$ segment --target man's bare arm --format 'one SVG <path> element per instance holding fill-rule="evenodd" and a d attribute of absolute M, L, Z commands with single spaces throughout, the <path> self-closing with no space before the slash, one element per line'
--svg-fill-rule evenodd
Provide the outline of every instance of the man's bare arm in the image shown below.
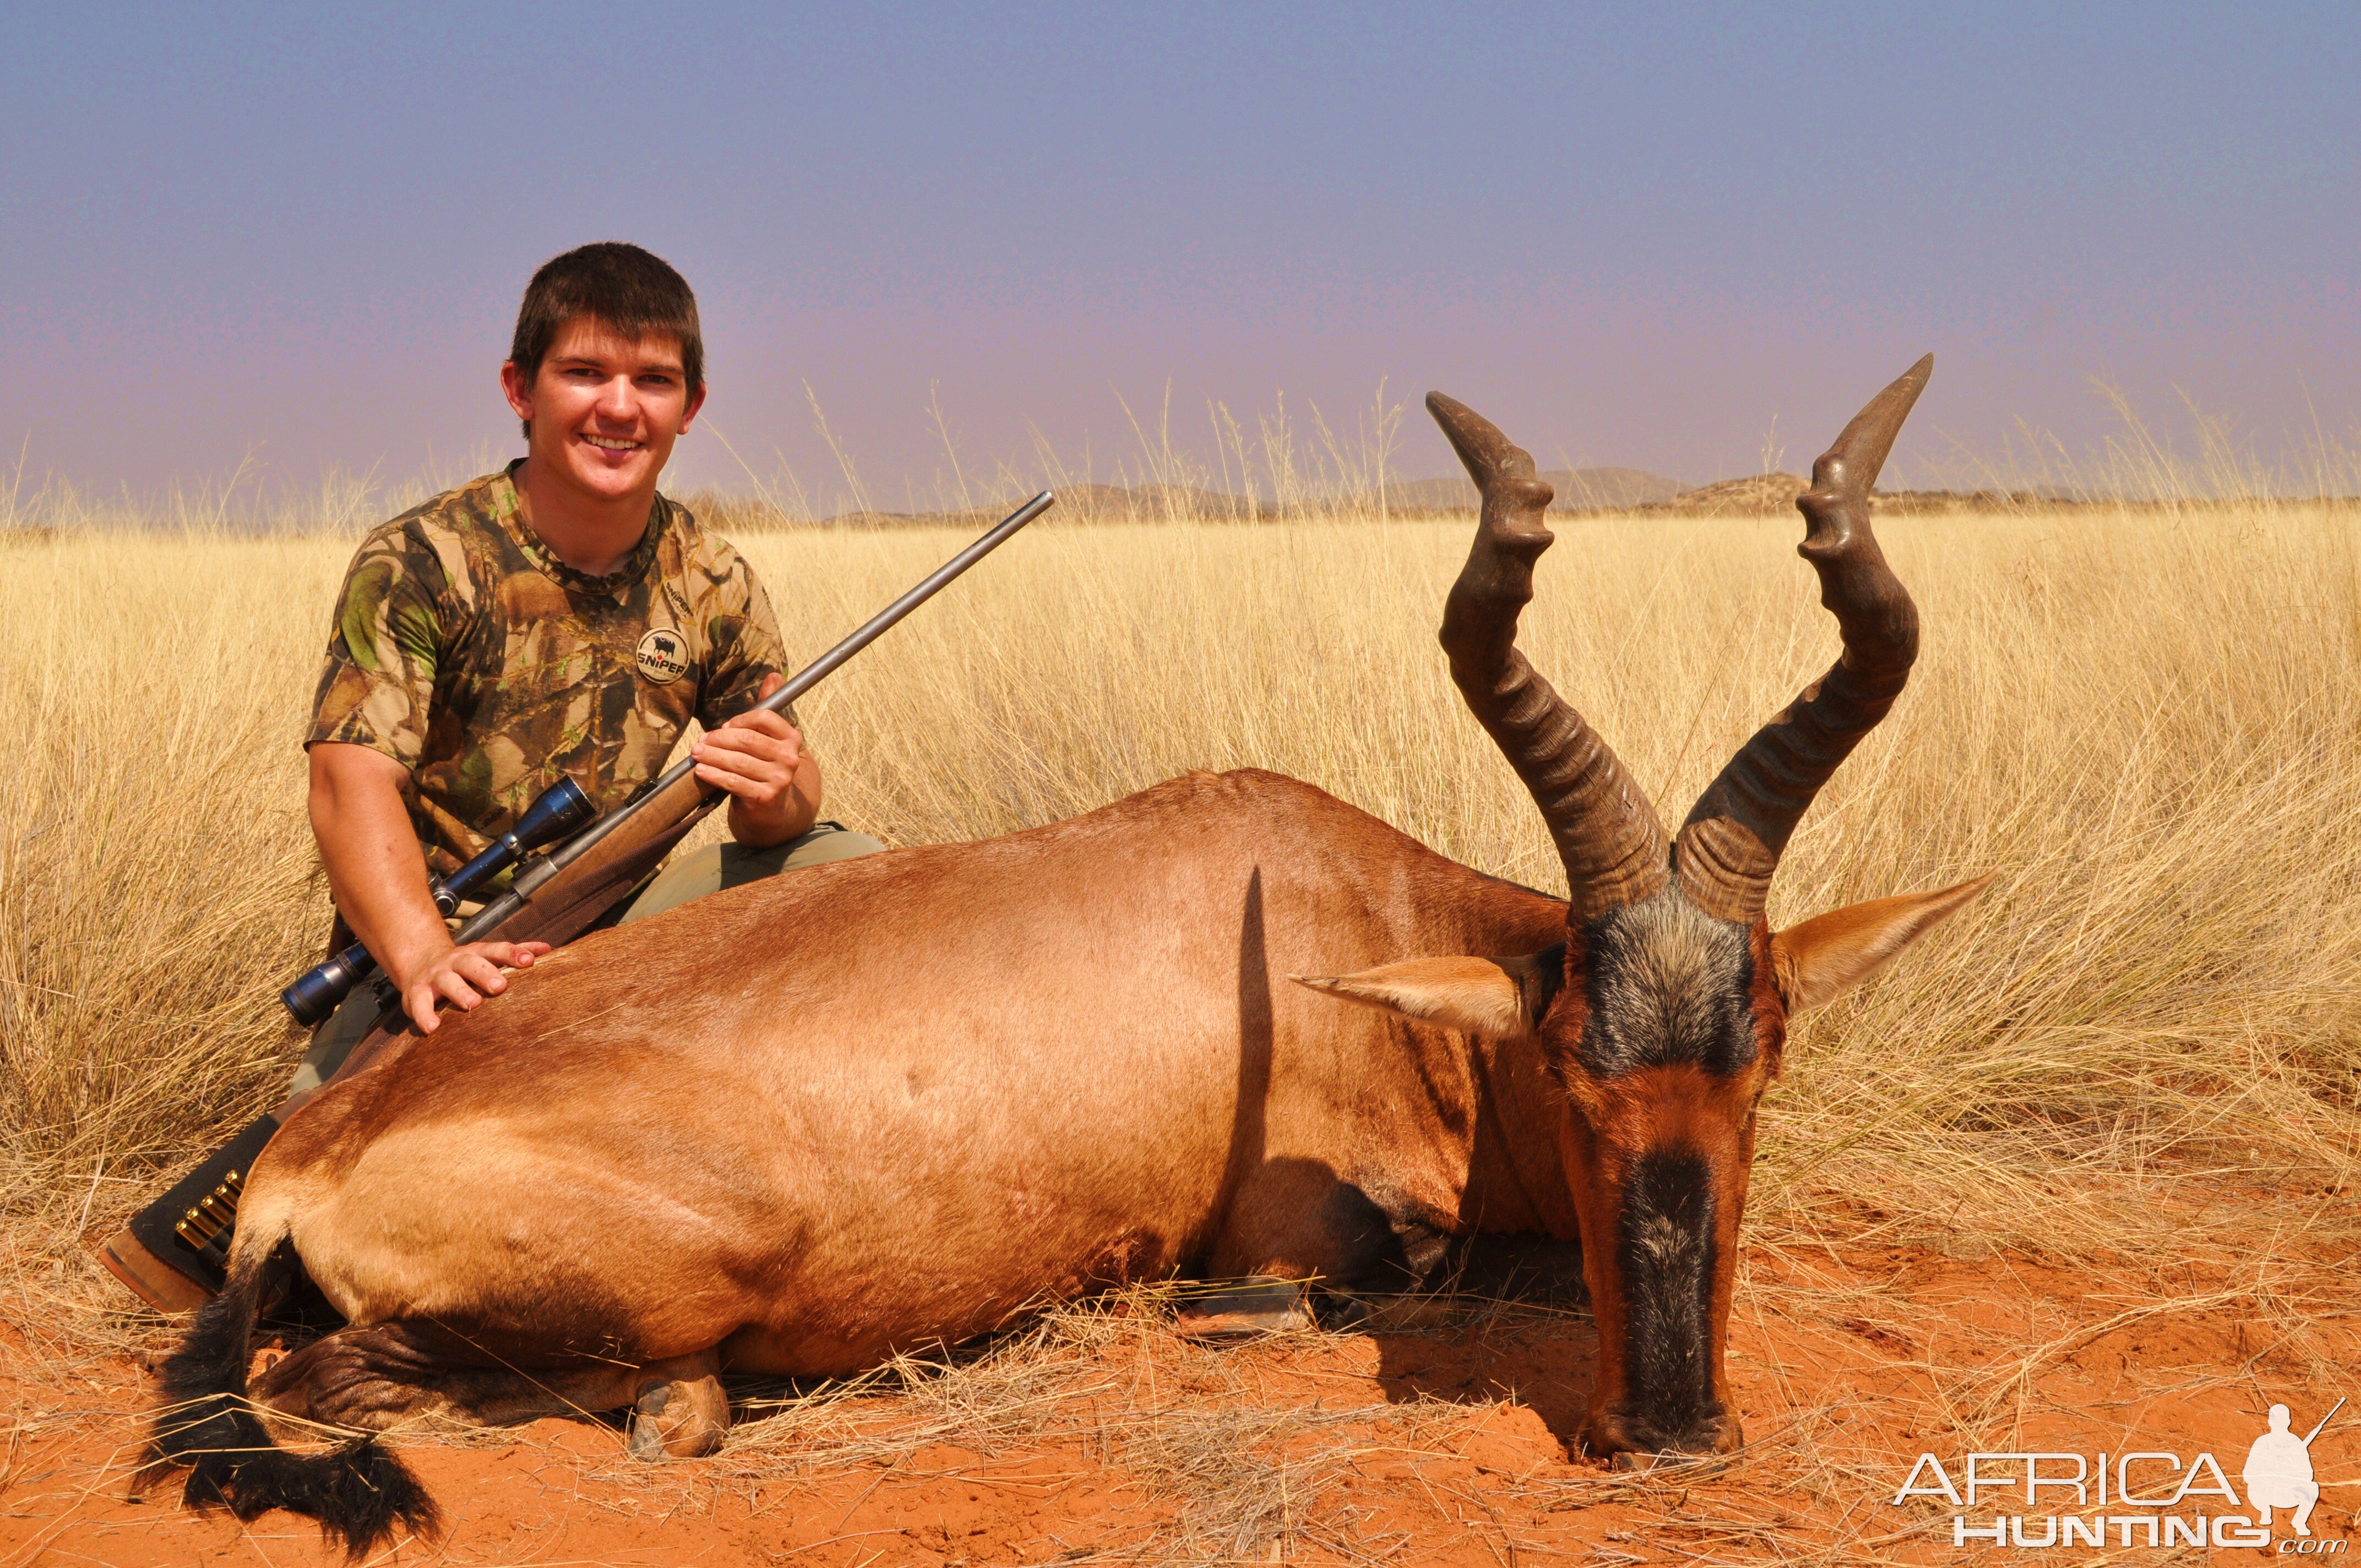
<path fill-rule="evenodd" d="M 524 968 L 550 950 L 547 943 L 484 942 L 456 948 L 429 893 L 427 868 L 402 798 L 408 772 L 396 761 L 366 746 L 324 741 L 310 747 L 310 817 L 335 905 L 356 935 L 400 990 L 405 1010 L 423 1033 L 434 1032 L 438 999 L 466 1010 L 507 988 L 501 967 Z"/>

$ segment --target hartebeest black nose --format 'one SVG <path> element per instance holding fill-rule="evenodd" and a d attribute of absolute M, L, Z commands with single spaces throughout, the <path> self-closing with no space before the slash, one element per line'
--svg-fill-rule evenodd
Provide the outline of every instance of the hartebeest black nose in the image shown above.
<path fill-rule="evenodd" d="M 1723 1411 L 1714 1382 L 1712 1301 L 1717 1280 L 1716 1198 L 1708 1164 L 1695 1150 L 1675 1146 L 1650 1152 L 1636 1161 L 1623 1191 L 1616 1240 L 1616 1272 L 1624 1295 L 1626 1409 L 1636 1429 L 1644 1426 L 1649 1446 L 1686 1450 L 1697 1435 L 1717 1424 Z"/>

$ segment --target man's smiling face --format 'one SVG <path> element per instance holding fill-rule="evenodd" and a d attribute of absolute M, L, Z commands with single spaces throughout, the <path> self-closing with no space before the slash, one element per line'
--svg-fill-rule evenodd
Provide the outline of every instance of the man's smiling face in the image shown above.
<path fill-rule="evenodd" d="M 502 366 L 502 383 L 517 416 L 531 422 L 530 456 L 544 477 L 598 500 L 620 501 L 652 491 L 679 434 L 684 433 L 703 400 L 704 388 L 689 392 L 679 344 L 672 335 L 658 334 L 636 339 L 620 335 L 595 317 L 581 315 L 566 323 L 529 386 L 514 361 Z"/>

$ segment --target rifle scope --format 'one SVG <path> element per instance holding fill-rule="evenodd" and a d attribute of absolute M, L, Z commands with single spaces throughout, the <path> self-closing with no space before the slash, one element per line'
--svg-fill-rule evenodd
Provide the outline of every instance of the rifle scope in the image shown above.
<path fill-rule="evenodd" d="M 593 802 L 572 779 L 563 779 L 532 801 L 513 827 L 448 878 L 430 881 L 430 891 L 439 912 L 447 918 L 456 914 L 459 905 L 533 852 L 574 834 L 598 816 Z M 357 942 L 296 980 L 280 992 L 281 1002 L 300 1025 L 316 1026 L 330 1015 L 356 986 L 374 973 L 379 966 L 362 945 Z"/>

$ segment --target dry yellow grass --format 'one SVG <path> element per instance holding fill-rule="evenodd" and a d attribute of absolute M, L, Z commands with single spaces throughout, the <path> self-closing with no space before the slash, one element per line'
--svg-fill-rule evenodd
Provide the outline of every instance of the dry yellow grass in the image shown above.
<path fill-rule="evenodd" d="M 1758 1229 L 1801 1226 L 1823 1201 L 1873 1196 L 1874 1221 L 1944 1245 L 2078 1248 L 2138 1222 L 2125 1186 L 2211 1170 L 2316 1193 L 2349 1179 L 2361 1130 L 2361 554 L 2349 517 L 2324 509 L 2244 507 L 1887 521 L 1886 548 L 1923 608 L 1926 649 L 1909 694 L 1817 803 L 1786 856 L 1773 916 L 1998 870 L 1993 891 L 1897 972 L 1804 1027 L 1767 1125 Z M 68 1190 L 91 1216 L 112 1216 L 150 1174 L 270 1101 L 299 1043 L 276 1009 L 275 987 L 313 956 L 327 919 L 302 811 L 299 734 L 348 540 L 87 532 L 8 552 L 0 583 L 0 733 L 16 776 L 0 806 L 0 1096 L 19 1204 Z M 1037 527 L 815 694 L 804 716 L 831 770 L 829 812 L 901 843 L 975 838 L 1074 814 L 1191 767 L 1265 766 L 1311 780 L 1471 864 L 1547 887 L 1560 880 L 1535 812 L 1452 693 L 1432 632 L 1468 524 L 1338 521 L 1243 526 Z M 1526 647 L 1615 743 L 1674 823 L 1733 747 L 1833 655 L 1834 637 L 1788 522 L 1604 518 L 1562 524 L 1527 622 Z M 815 652 L 947 553 L 959 534 L 917 530 L 748 534 L 796 649 Z"/>
<path fill-rule="evenodd" d="M 1819 800 L 1790 850 L 1772 911 L 1783 922 L 1837 903 L 1999 871 L 1993 892 L 1887 977 L 1801 1026 L 1766 1124 L 1739 1317 L 1787 1339 L 1846 1319 L 1923 1345 L 1940 1396 L 1909 1414 L 1980 1442 L 2023 1420 L 2028 1388 L 2090 1326 L 2026 1331 L 1996 1362 L 1933 1348 L 1934 1310 L 1816 1266 L 1826 1237 L 2049 1262 L 2144 1254 L 2148 1283 L 2115 1317 L 2207 1310 L 2228 1290 L 2281 1354 L 2318 1358 L 2306 1330 L 2341 1310 L 2306 1282 L 2301 1256 L 2351 1235 L 2349 1190 L 2361 1133 L 2361 553 L 2349 512 L 2245 502 L 2037 515 L 1890 518 L 1881 536 L 1923 609 L 1926 648 L 1911 691 Z M 299 736 L 348 538 L 72 531 L 0 554 L 0 737 L 15 774 L 0 803 L 0 1120 L 14 1313 L 59 1353 L 157 1342 L 80 1255 L 172 1166 L 274 1100 L 301 1043 L 276 1007 L 275 988 L 315 956 L 328 914 L 303 823 Z M 830 767 L 829 812 L 903 843 L 982 836 L 1080 812 L 1190 767 L 1267 766 L 1311 780 L 1471 864 L 1548 887 L 1560 877 L 1532 807 L 1451 691 L 1432 632 L 1469 522 L 1338 520 L 1259 525 L 1038 526 L 807 700 L 803 717 Z M 1524 637 L 1536 661 L 1601 728 L 1675 822 L 1734 746 L 1833 656 L 1835 637 L 1794 545 L 1800 523 L 1608 517 L 1560 524 Z M 1109 1406 L 1097 1442 L 1202 1503 L 1182 1533 L 1234 1551 L 1323 1528 L 1301 1515 L 1325 1421 L 1211 1374 L 1203 1394 Z M 853 1464 L 943 1436 L 1063 1432 L 1101 1364 L 1060 1348 L 1114 1321 L 1069 1312 L 942 1382 L 913 1381 L 886 1437 L 844 1423 L 828 1398 L 743 1432 L 721 1463 L 735 1480 Z M 747 533 L 797 652 L 817 652 L 965 537 L 915 529 Z M 1843 1517 L 1880 1479 L 1824 1395 L 1797 1389 L 1761 1452 Z M 1763 1547 L 1772 1528 L 1665 1496 L 1661 1528 Z M 1635 1485 L 1578 1475 L 1521 1481 L 1522 1507 L 1567 1507 L 1543 1493 Z M 1894 1521 L 1864 1516 L 1844 1551 L 1881 1559 Z M 2202 1259 L 2202 1287 L 2170 1272 Z"/>

